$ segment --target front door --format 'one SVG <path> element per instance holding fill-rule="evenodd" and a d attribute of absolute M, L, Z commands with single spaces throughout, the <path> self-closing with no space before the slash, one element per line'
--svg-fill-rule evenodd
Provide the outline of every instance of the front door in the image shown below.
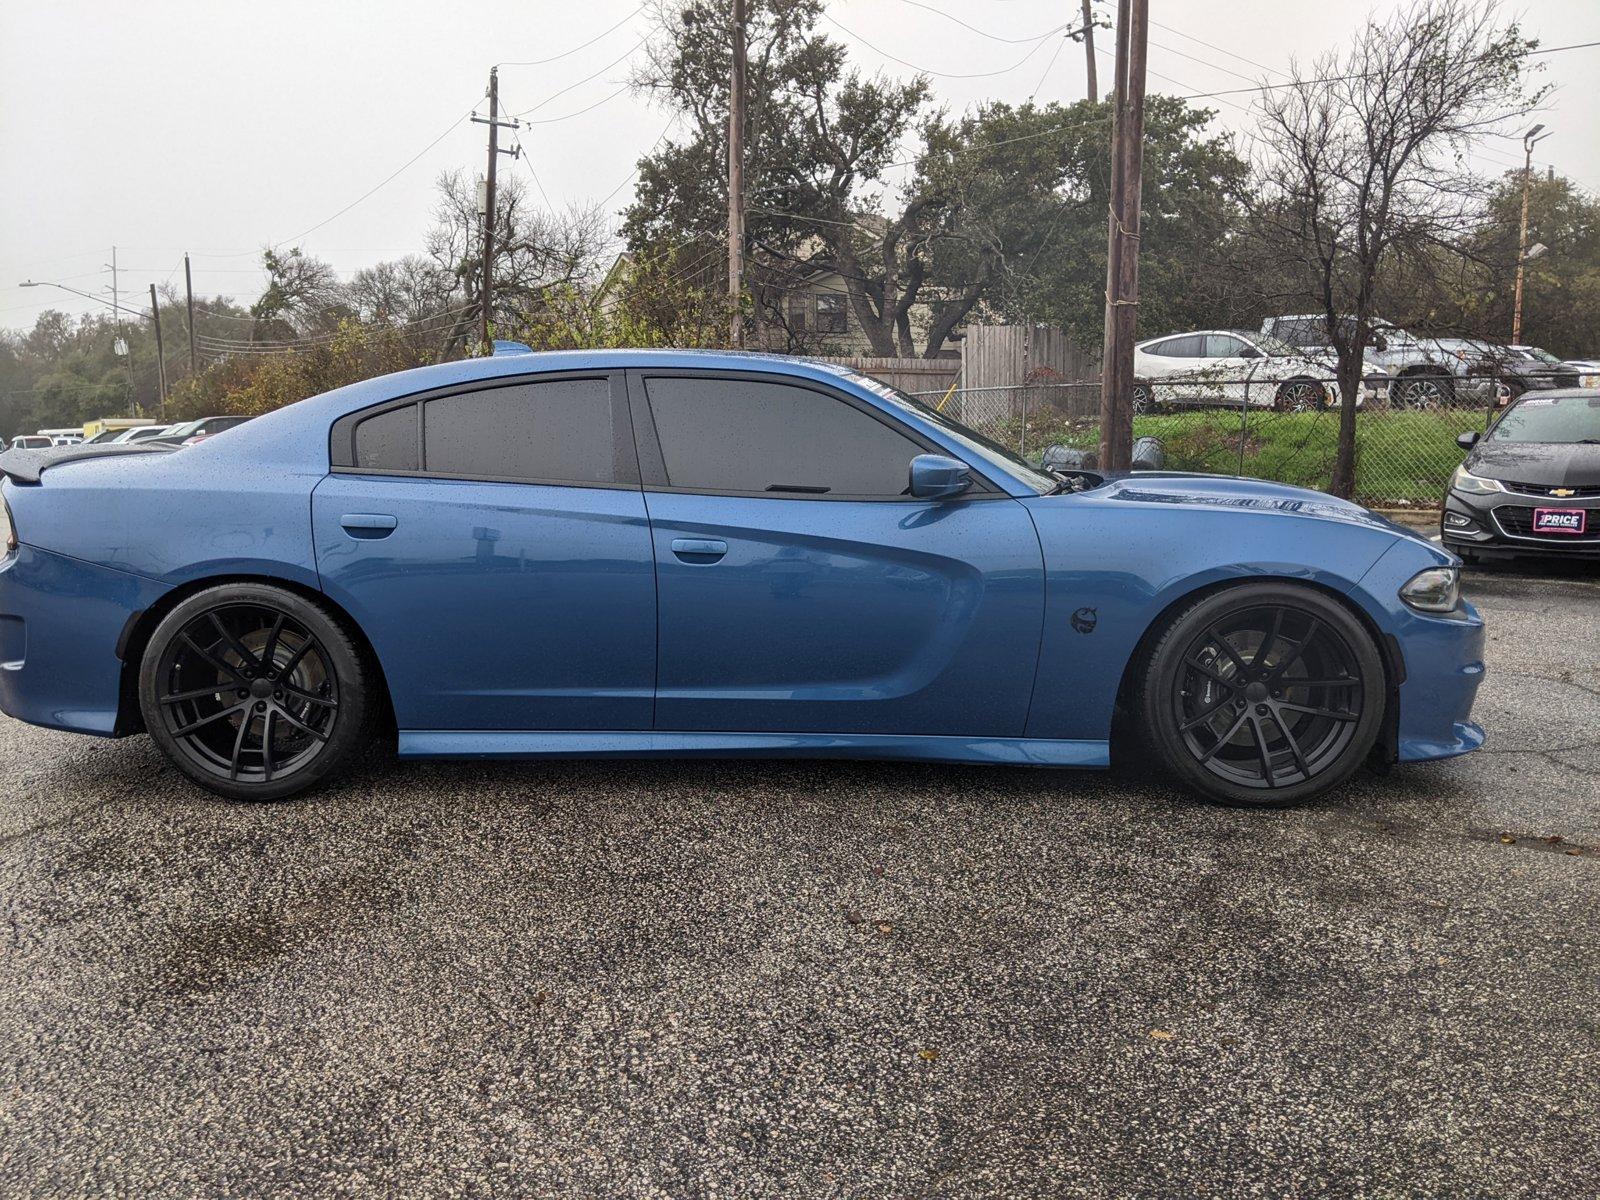
<path fill-rule="evenodd" d="M 598 375 L 514 379 L 381 406 L 341 420 L 333 430 L 333 472 L 313 494 L 313 525 L 319 571 L 328 594 L 347 609 L 371 639 L 395 702 L 397 722 L 402 730 L 505 731 L 649 729 L 655 665 L 655 575 L 647 516 L 639 487 L 622 376 Z"/>
<path fill-rule="evenodd" d="M 1022 736 L 1038 656 L 1043 610 L 1042 553 L 1025 507 L 980 484 L 970 496 L 934 503 L 908 496 L 909 460 L 932 449 L 864 399 L 805 381 L 775 377 L 642 372 L 629 377 L 657 567 L 659 606 L 656 729 L 669 731 L 937 734 L 956 736 Z"/>

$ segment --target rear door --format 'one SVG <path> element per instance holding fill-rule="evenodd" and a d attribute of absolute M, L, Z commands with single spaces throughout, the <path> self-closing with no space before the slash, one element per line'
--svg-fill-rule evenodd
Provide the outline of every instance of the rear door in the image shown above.
<path fill-rule="evenodd" d="M 649 729 L 655 666 L 655 587 L 649 526 L 639 485 L 622 375 L 590 373 L 497 381 L 397 401 L 345 417 L 333 427 L 331 475 L 312 494 L 317 562 L 325 590 L 354 616 L 373 642 L 395 701 L 401 729 L 503 731 Z"/>
<path fill-rule="evenodd" d="M 935 734 L 969 736 L 1022 736 L 1037 659 L 1043 610 L 1042 553 L 1024 506 L 982 481 L 962 498 L 931 503 L 908 496 L 910 460 L 935 448 L 861 397 L 806 380 L 749 373 L 631 372 L 630 389 L 659 579 L 659 644 L 656 729 L 682 731 Z"/>
<path fill-rule="evenodd" d="M 1204 363 L 1204 334 L 1189 334 L 1168 338 L 1148 348 L 1147 353 L 1153 376 L 1156 398 L 1165 403 L 1193 403 L 1198 394 L 1199 373 Z"/>

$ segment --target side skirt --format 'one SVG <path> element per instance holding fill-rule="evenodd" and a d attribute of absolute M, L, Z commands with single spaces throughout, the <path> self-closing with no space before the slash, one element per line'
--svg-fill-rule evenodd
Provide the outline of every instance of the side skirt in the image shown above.
<path fill-rule="evenodd" d="M 1109 766 L 1109 745 L 1106 741 L 867 734 L 632 731 L 515 732 L 403 730 L 399 733 L 398 750 L 400 757 L 481 758 L 591 757 L 729 757 L 883 759 L 1022 766 L 1103 768 Z"/>

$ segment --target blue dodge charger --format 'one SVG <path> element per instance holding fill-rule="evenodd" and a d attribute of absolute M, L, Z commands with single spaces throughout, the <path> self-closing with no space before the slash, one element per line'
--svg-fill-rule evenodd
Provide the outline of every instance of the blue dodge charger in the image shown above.
<path fill-rule="evenodd" d="M 395 736 L 401 756 L 474 757 L 702 755 L 871 757 L 1058 767 L 1108 766 L 1114 719 L 1190 791 L 1231 804 L 1290 804 L 1339 784 L 1360 767 L 1455 756 L 1482 744 L 1469 712 L 1482 675 L 1483 623 L 1459 593 L 1457 560 L 1420 537 L 1332 496 L 1260 481 L 1173 473 L 1048 473 L 882 383 L 837 367 L 786 358 L 699 352 L 611 351 L 500 355 L 383 376 L 302 401 L 184 450 L 93 447 L 0 454 L 0 709 L 35 724 L 116 738 L 146 730 L 180 771 L 212 791 L 242 799 L 286 797 L 330 776 L 374 736 Z"/>

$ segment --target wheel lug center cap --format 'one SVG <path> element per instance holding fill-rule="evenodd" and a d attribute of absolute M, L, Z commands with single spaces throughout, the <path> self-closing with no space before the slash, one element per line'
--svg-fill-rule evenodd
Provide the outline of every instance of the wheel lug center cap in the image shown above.
<path fill-rule="evenodd" d="M 272 681 L 262 678 L 256 678 L 251 681 L 249 691 L 255 699 L 264 699 L 273 695 L 274 687 Z"/>
<path fill-rule="evenodd" d="M 1251 704 L 1259 704 L 1267 699 L 1269 693 L 1265 684 L 1259 681 L 1253 681 L 1245 689 L 1245 697 Z"/>

